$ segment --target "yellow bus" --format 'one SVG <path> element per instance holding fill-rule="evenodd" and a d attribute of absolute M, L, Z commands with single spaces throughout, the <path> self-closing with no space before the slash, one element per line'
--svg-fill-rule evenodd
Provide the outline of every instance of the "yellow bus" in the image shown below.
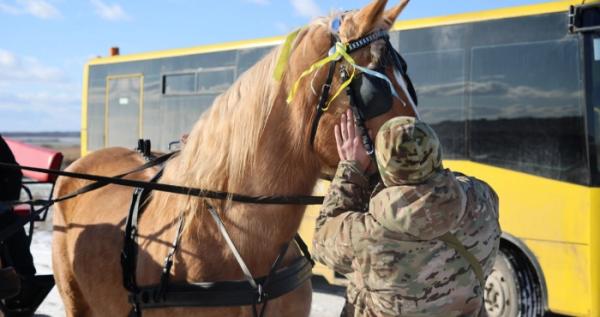
<path fill-rule="evenodd" d="M 503 231 L 500 253 L 486 287 L 486 308 L 491 316 L 541 316 L 546 311 L 576 316 L 600 316 L 600 5 L 599 1 L 566 0 L 555 2 L 448 16 L 397 22 L 390 37 L 405 58 L 419 97 L 421 115 L 438 133 L 443 143 L 446 167 L 483 179 L 492 185 L 500 196 L 501 223 Z M 166 150 L 170 142 L 189 130 L 198 117 L 238 76 L 284 38 L 265 39 L 94 59 L 84 67 L 81 144 L 82 154 L 108 146 L 134 146 L 138 138 L 150 138 L 157 149 Z M 311 240 L 318 208 L 308 208 L 301 230 L 305 240 Z M 314 271 L 334 283 L 344 282 L 333 272 L 318 265 Z M 328 184 L 322 183 L 315 189 L 324 194 Z"/>

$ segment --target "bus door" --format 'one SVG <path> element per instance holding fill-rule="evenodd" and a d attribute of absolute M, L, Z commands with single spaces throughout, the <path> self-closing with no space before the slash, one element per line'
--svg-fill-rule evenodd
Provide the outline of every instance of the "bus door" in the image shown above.
<path fill-rule="evenodd" d="M 105 119 L 105 146 L 120 146 L 130 148 L 135 147 L 138 139 L 142 136 L 143 89 L 143 74 L 127 74 L 129 75 L 108 76 L 106 80 Z"/>

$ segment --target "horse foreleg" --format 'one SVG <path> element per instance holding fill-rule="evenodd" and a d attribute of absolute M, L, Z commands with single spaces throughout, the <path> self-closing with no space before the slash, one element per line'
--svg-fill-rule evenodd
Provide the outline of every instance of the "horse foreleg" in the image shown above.
<path fill-rule="evenodd" d="M 85 300 L 83 295 L 77 282 L 73 271 L 71 258 L 68 253 L 66 226 L 65 226 L 59 211 L 57 209 L 54 214 L 54 231 L 52 245 L 52 262 L 55 281 L 63 302 L 66 315 L 67 317 L 92 316 L 91 311 L 89 306 Z"/>

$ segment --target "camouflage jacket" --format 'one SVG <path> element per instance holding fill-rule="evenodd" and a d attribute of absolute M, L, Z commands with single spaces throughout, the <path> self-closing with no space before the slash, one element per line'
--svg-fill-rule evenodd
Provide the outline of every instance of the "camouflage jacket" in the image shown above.
<path fill-rule="evenodd" d="M 477 316 L 483 304 L 483 291 L 468 261 L 453 249 L 437 238 L 448 232 L 452 233 L 480 263 L 487 278 L 491 271 L 499 245 L 500 229 L 498 221 L 498 198 L 494 191 L 482 181 L 446 170 L 437 172 L 423 184 L 386 187 L 370 198 L 367 179 L 352 161 L 341 161 L 316 223 L 314 242 L 314 259 L 345 275 L 348 279 L 347 300 L 354 305 L 356 316 Z"/>

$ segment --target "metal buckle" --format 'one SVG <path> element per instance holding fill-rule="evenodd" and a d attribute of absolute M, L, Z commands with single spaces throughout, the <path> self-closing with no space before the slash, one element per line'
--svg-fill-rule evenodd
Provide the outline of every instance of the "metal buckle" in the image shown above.
<path fill-rule="evenodd" d="M 337 42 L 336 45 L 334 45 L 330 48 L 328 52 L 328 56 L 332 56 L 332 55 L 336 54 L 337 50 Z M 340 55 L 338 55 L 337 58 L 333 59 L 333 61 L 338 61 L 343 57 Z"/>
<path fill-rule="evenodd" d="M 262 284 L 258 284 L 257 287 L 257 303 L 260 304 L 262 303 L 269 298 L 269 294 L 265 292 Z"/>

